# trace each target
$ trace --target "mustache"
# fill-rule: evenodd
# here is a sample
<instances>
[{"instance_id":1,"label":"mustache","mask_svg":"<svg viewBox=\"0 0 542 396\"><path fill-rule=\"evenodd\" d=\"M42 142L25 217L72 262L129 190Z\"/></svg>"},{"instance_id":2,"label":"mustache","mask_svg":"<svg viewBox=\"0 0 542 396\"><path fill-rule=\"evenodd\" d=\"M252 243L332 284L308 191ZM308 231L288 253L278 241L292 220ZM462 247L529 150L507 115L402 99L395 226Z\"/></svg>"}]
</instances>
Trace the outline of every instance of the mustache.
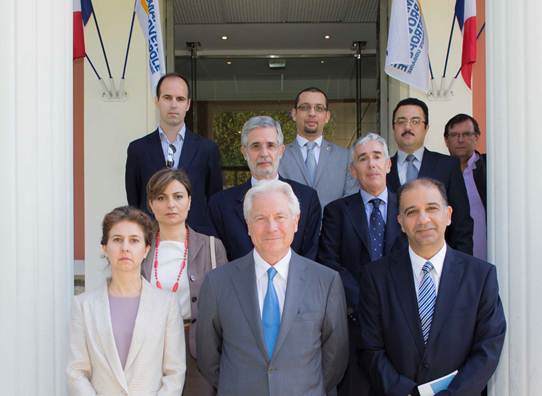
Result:
<instances>
[{"instance_id":1,"label":"mustache","mask_svg":"<svg viewBox=\"0 0 542 396\"><path fill-rule=\"evenodd\" d=\"M410 131L406 131L401 134L402 137L407 135L408 134L413 135L411 136L415 136L414 133L413 133Z\"/></svg>"}]
</instances>

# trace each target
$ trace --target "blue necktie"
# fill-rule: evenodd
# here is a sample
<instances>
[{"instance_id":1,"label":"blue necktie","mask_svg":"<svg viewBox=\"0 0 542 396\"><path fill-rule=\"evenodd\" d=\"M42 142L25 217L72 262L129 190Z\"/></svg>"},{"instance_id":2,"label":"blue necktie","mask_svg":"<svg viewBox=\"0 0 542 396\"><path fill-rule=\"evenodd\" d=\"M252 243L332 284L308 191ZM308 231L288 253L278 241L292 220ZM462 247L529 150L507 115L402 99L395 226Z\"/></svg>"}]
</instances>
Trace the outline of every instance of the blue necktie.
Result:
<instances>
[{"instance_id":1,"label":"blue necktie","mask_svg":"<svg viewBox=\"0 0 542 396\"><path fill-rule=\"evenodd\" d=\"M406 178L406 183L416 179L418 176L418 169L417 169L414 164L414 160L417 158L412 154L408 154L406 158L407 163Z\"/></svg>"},{"instance_id":2,"label":"blue necktie","mask_svg":"<svg viewBox=\"0 0 542 396\"><path fill-rule=\"evenodd\" d=\"M371 250L370 255L372 261L377 260L381 258L383 254L384 241L385 227L385 223L382 216L379 206L383 201L378 198L374 198L369 201L373 206L373 208L370 217L369 231L370 243L370 248Z\"/></svg>"},{"instance_id":3,"label":"blue necktie","mask_svg":"<svg viewBox=\"0 0 542 396\"><path fill-rule=\"evenodd\" d=\"M309 178L310 182L310 186L313 186L315 181L316 169L317 165L316 160L314 149L316 148L317 143L315 142L306 142L305 145L307 149L307 155L305 163L306 165Z\"/></svg>"},{"instance_id":4,"label":"blue necktie","mask_svg":"<svg viewBox=\"0 0 542 396\"><path fill-rule=\"evenodd\" d=\"M423 338L426 344L429 336L436 297L436 288L430 273L434 266L430 262L426 262L422 269L423 275L418 294L418 304Z\"/></svg>"},{"instance_id":5,"label":"blue necktie","mask_svg":"<svg viewBox=\"0 0 542 396\"><path fill-rule=\"evenodd\" d=\"M280 328L280 321L281 321L279 304L277 295L273 283L273 279L277 272L275 268L272 267L267 270L268 280L268 284L263 306L262 319L264 339L265 344L268 354L269 359L271 359Z\"/></svg>"}]
</instances>

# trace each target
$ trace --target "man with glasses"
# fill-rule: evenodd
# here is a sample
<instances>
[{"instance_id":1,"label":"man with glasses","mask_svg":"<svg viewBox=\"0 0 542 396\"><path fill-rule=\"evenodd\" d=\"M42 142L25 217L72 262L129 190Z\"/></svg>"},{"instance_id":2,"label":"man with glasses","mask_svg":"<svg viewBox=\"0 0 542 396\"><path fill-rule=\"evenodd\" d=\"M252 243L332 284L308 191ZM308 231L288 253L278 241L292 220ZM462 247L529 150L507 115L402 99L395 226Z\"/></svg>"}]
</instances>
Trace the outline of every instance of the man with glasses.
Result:
<instances>
[{"instance_id":1,"label":"man with glasses","mask_svg":"<svg viewBox=\"0 0 542 396\"><path fill-rule=\"evenodd\" d=\"M254 248L251 239L243 213L243 204L245 195L250 188L267 181L279 179L289 184L292 188L300 203L301 210L298 224L291 247L299 255L312 259L316 259L321 218L321 209L316 191L311 188L297 182L279 177L278 169L285 148L283 142L283 133L279 122L268 116L257 116L251 118L243 125L241 136L241 151L251 172L251 178L243 184L224 190L212 196L209 202L210 215L217 235L225 246L229 260L237 259L249 253Z\"/></svg>"},{"instance_id":2,"label":"man with glasses","mask_svg":"<svg viewBox=\"0 0 542 396\"><path fill-rule=\"evenodd\" d=\"M327 95L320 89L312 87L303 90L296 96L294 107L291 111L291 115L296 124L297 132L296 139L286 147L283 159L280 164L279 172L284 177L312 187L317 191L323 209L329 202L354 193L357 189L356 182L351 176L349 170L349 153L347 149L338 146L324 139L323 134L325 125L329 122L331 115L328 106Z\"/></svg>"},{"instance_id":3,"label":"man with glasses","mask_svg":"<svg viewBox=\"0 0 542 396\"><path fill-rule=\"evenodd\" d=\"M405 98L398 103L393 112L393 130L398 149L397 153L392 157L392 168L387 177L387 185L390 190L396 192L400 186L419 177L431 178L439 181L444 184L449 203L453 210L452 215L452 224L446 229L446 241L453 248L469 254L473 254L473 221L469 214L469 203L467 193L458 160L453 157L431 151L424 147L424 142L429 126L428 107L424 102L416 98Z\"/></svg>"},{"instance_id":4,"label":"man with glasses","mask_svg":"<svg viewBox=\"0 0 542 396\"><path fill-rule=\"evenodd\" d=\"M472 117L466 114L457 114L448 121L444 130L444 138L450 154L458 159L462 170L469 201L470 209L470 215L474 222L473 240L474 244L473 249L473 255L483 260L487 260L487 239L486 216L486 155L476 151L476 146L478 142L480 134L479 126L476 120Z\"/></svg>"},{"instance_id":5,"label":"man with glasses","mask_svg":"<svg viewBox=\"0 0 542 396\"><path fill-rule=\"evenodd\" d=\"M125 182L128 204L149 212L147 207L146 184L153 174L164 167L184 169L190 179L192 187L192 202L187 222L196 231L207 234L212 233L213 228L208 214L207 201L212 194L222 190L222 176L218 146L213 142L189 131L185 124L185 117L190 107L191 101L188 81L180 74L170 73L162 76L157 85L155 103L160 115L159 126L155 131L130 143L128 148L125 175Z\"/></svg>"}]
</instances>

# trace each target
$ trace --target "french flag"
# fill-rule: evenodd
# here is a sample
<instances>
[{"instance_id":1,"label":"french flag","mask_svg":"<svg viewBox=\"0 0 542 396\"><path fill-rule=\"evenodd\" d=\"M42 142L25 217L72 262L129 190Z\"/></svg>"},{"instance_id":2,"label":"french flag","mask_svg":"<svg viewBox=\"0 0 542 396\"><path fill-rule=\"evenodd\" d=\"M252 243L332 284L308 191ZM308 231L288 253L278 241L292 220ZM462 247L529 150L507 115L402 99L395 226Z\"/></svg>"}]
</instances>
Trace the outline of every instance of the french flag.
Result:
<instances>
[{"instance_id":1,"label":"french flag","mask_svg":"<svg viewBox=\"0 0 542 396\"><path fill-rule=\"evenodd\" d=\"M476 0L456 0L455 13L458 23L463 34L462 52L461 73L466 84L471 89L472 70L472 66L476 61Z\"/></svg>"},{"instance_id":2,"label":"french flag","mask_svg":"<svg viewBox=\"0 0 542 396\"><path fill-rule=\"evenodd\" d=\"M93 11L91 0L73 0L73 59L83 58L85 55L84 31L84 27L87 23Z\"/></svg>"}]
</instances>

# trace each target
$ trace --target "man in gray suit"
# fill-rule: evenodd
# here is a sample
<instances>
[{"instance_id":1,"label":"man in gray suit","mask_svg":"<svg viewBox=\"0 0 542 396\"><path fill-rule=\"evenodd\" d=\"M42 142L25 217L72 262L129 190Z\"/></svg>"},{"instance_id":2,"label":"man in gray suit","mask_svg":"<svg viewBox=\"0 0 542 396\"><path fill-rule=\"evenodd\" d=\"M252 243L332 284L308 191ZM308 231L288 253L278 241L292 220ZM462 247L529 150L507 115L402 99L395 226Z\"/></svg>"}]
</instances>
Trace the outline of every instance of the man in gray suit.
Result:
<instances>
[{"instance_id":1,"label":"man in gray suit","mask_svg":"<svg viewBox=\"0 0 542 396\"><path fill-rule=\"evenodd\" d=\"M202 373L221 395L281 396L304 395L326 396L336 394L336 388L345 370L348 357L348 338L345 299L342 283L337 272L296 254L290 247L296 230L300 212L299 203L289 184L276 180L259 184L249 190L244 199L243 212L254 247L250 253L215 270L208 273L200 292L197 334L197 362Z\"/></svg>"},{"instance_id":2,"label":"man in gray suit","mask_svg":"<svg viewBox=\"0 0 542 396\"><path fill-rule=\"evenodd\" d=\"M279 174L284 177L307 185L317 190L322 209L330 202L357 192L358 188L356 181L352 178L349 169L350 158L348 150L323 139L324 126L329 122L331 115L328 106L327 95L320 89L312 87L303 90L297 95L291 115L296 124L297 130L296 140L287 145L279 167Z\"/></svg>"}]
</instances>

